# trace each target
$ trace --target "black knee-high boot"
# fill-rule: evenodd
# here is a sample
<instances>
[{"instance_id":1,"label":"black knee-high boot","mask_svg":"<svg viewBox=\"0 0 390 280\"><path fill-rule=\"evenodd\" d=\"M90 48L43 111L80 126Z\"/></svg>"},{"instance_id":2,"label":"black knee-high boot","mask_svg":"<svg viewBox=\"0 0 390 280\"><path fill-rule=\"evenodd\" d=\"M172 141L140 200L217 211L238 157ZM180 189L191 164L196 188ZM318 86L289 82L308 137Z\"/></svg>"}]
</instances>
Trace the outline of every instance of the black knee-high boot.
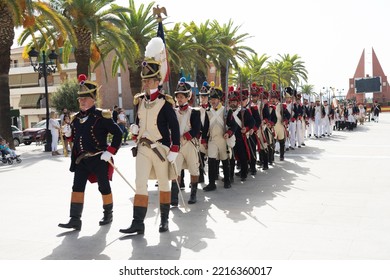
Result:
<instances>
[{"instance_id":1,"label":"black knee-high boot","mask_svg":"<svg viewBox=\"0 0 390 280\"><path fill-rule=\"evenodd\" d=\"M178 206L179 201L178 196L179 192L179 188L177 182L173 181L172 180L171 187L171 200L170 204L175 207Z\"/></svg>"},{"instance_id":2,"label":"black knee-high boot","mask_svg":"<svg viewBox=\"0 0 390 280\"><path fill-rule=\"evenodd\" d=\"M145 228L144 221L147 211L148 200L148 196L144 195L138 195L136 194L134 198L133 215L133 219L132 223L129 228L125 229L122 229L118 230L122 233L129 234L135 233L140 234L144 234Z\"/></svg>"},{"instance_id":3,"label":"black knee-high boot","mask_svg":"<svg viewBox=\"0 0 390 280\"><path fill-rule=\"evenodd\" d=\"M263 170L267 170L268 168L268 155L266 151L262 149L260 152L261 156L259 157L261 157L262 167Z\"/></svg>"},{"instance_id":4,"label":"black knee-high boot","mask_svg":"<svg viewBox=\"0 0 390 280\"><path fill-rule=\"evenodd\" d=\"M191 182L191 189L190 198L188 202L190 204L195 204L197 202L197 198L196 198L198 183L196 182Z\"/></svg>"},{"instance_id":5,"label":"black knee-high boot","mask_svg":"<svg viewBox=\"0 0 390 280\"><path fill-rule=\"evenodd\" d=\"M284 160L285 144L285 139L281 140L279 140L280 148L280 161L283 161Z\"/></svg>"},{"instance_id":6,"label":"black knee-high boot","mask_svg":"<svg viewBox=\"0 0 390 280\"><path fill-rule=\"evenodd\" d=\"M217 172L216 167L217 169L217 160L214 158L209 158L208 161L208 165L209 167L208 172L209 184L204 188L202 189L205 191L212 191L216 189L215 180L216 180Z\"/></svg>"},{"instance_id":7,"label":"black knee-high boot","mask_svg":"<svg viewBox=\"0 0 390 280\"><path fill-rule=\"evenodd\" d=\"M231 188L230 173L229 159L227 159L222 161L223 167L224 183L224 188Z\"/></svg>"},{"instance_id":8,"label":"black knee-high boot","mask_svg":"<svg viewBox=\"0 0 390 280\"><path fill-rule=\"evenodd\" d=\"M113 204L112 193L106 195L102 195L103 201L104 216L103 217L99 222L99 225L105 225L111 223L113 219Z\"/></svg>"},{"instance_id":9,"label":"black knee-high boot","mask_svg":"<svg viewBox=\"0 0 390 280\"><path fill-rule=\"evenodd\" d=\"M81 218L82 213L83 209L84 199L84 193L82 192L72 192L71 198L70 213L70 219L68 223L64 224L61 223L57 225L62 228L66 228L70 229L72 228L76 230L81 230L82 223Z\"/></svg>"}]
</instances>

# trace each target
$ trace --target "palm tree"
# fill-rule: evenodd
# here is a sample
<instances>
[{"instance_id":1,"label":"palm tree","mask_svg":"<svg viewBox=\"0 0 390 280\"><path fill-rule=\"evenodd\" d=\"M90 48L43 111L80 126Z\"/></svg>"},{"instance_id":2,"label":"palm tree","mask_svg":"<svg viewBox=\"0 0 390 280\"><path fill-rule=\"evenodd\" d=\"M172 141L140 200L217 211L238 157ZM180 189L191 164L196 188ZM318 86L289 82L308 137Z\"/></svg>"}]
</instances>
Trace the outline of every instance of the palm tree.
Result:
<instances>
[{"instance_id":1,"label":"palm tree","mask_svg":"<svg viewBox=\"0 0 390 280\"><path fill-rule=\"evenodd\" d=\"M77 75L82 74L88 75L90 71L90 61L93 56L98 57L95 61L99 60L99 56L106 53L100 51L100 47L108 45L115 46L119 51L123 51L135 45L134 40L122 32L124 26L122 21L118 16L129 9L115 5L108 6L115 0L74 0L70 1L64 0L55 0L51 5L57 9L57 11L63 14L73 26L73 30L76 37L76 43L74 51L75 58L77 65Z\"/></svg>"},{"instance_id":2,"label":"palm tree","mask_svg":"<svg viewBox=\"0 0 390 280\"><path fill-rule=\"evenodd\" d=\"M176 84L180 77L180 72L191 73L194 71L194 65L203 65L207 64L207 60L199 56L198 53L205 50L198 44L194 42L192 35L189 35L186 31L181 29L182 25L181 23L176 23L172 29L166 31L166 43L168 51L169 56L168 56L170 68L170 79L174 85Z\"/></svg>"},{"instance_id":3,"label":"palm tree","mask_svg":"<svg viewBox=\"0 0 390 280\"><path fill-rule=\"evenodd\" d=\"M218 49L223 48L217 40L218 34L215 30L211 28L209 19L205 23L201 23L198 27L193 20L190 24L182 23L185 28L185 32L188 32L192 37L194 41L199 47L196 51L198 58L196 62L194 61L196 69L196 75L195 79L199 89L203 83L203 82L207 80L206 74L208 70L209 65L209 61L215 61L218 53Z\"/></svg>"},{"instance_id":4,"label":"palm tree","mask_svg":"<svg viewBox=\"0 0 390 280\"><path fill-rule=\"evenodd\" d=\"M137 46L132 49L132 54L125 56L118 52L114 62L118 65L124 65L123 62L126 61L129 72L129 77L131 92L134 95L142 90L142 83L140 78L141 66L146 46L152 37L155 37L157 32L157 23L152 14L152 9L155 2L151 2L146 7L143 3L137 8L134 3L134 0L129 0L129 5L128 10L117 15L124 25L123 30L126 33L130 35L137 44Z\"/></svg>"},{"instance_id":5,"label":"palm tree","mask_svg":"<svg viewBox=\"0 0 390 280\"><path fill-rule=\"evenodd\" d=\"M306 95L309 96L314 96L318 95L314 92L314 85L307 84L299 86L301 87L301 93Z\"/></svg>"},{"instance_id":6,"label":"palm tree","mask_svg":"<svg viewBox=\"0 0 390 280\"><path fill-rule=\"evenodd\" d=\"M10 99L9 78L11 47L13 43L15 35L14 28L22 25L27 28L35 23L35 17L41 18L39 17L50 19L53 23L57 23L59 20L57 14L44 2L32 0L12 1L4 0L0 0L0 134L6 139L12 139L10 111ZM12 149L13 147L13 141L9 141Z\"/></svg>"},{"instance_id":7,"label":"palm tree","mask_svg":"<svg viewBox=\"0 0 390 280\"><path fill-rule=\"evenodd\" d=\"M264 54L259 57L256 53L255 55L251 55L247 62L248 67L251 69L251 76L252 74L251 80L252 82L256 82L258 84L265 85L270 84L269 79L269 70L266 64L268 61L269 57L265 54Z\"/></svg>"},{"instance_id":8,"label":"palm tree","mask_svg":"<svg viewBox=\"0 0 390 280\"><path fill-rule=\"evenodd\" d=\"M215 31L218 35L217 39L219 44L217 61L221 74L221 81L225 81L228 74L227 63L232 64L236 68L238 68L238 60L246 64L248 60L248 53L254 54L255 52L252 48L242 45L246 39L250 38L249 33L238 34L239 30L241 26L235 26L231 18L228 23L221 26L218 21L214 20L211 26ZM225 91L225 83L221 83L223 84L223 88Z\"/></svg>"},{"instance_id":9,"label":"palm tree","mask_svg":"<svg viewBox=\"0 0 390 280\"><path fill-rule=\"evenodd\" d=\"M301 61L299 56L296 54L292 56L288 54L284 54L283 56L279 54L280 59L276 61L283 63L284 65L284 70L285 70L282 74L283 79L286 81L287 85L290 85L296 88L297 88L301 79L306 82L307 82L307 75L308 73L304 65L304 62Z\"/></svg>"}]
</instances>

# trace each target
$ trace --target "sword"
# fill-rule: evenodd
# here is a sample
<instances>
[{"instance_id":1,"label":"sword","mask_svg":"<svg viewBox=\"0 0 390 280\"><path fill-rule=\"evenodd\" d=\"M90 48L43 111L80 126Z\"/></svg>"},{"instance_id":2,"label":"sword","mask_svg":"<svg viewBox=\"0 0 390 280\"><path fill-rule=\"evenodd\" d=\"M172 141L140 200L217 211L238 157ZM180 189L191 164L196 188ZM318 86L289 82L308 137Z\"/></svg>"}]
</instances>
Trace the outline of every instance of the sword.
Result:
<instances>
[{"instance_id":1,"label":"sword","mask_svg":"<svg viewBox=\"0 0 390 280\"><path fill-rule=\"evenodd\" d=\"M134 188L126 179L118 169L113 163L111 159L108 162L115 170L122 178L135 193L137 191Z\"/></svg>"},{"instance_id":2,"label":"sword","mask_svg":"<svg viewBox=\"0 0 390 280\"><path fill-rule=\"evenodd\" d=\"M186 211L187 212L188 212L187 210L187 206L184 200L184 198L182 192L182 191L179 186L177 186L179 190L179 194L182 201L184 207ZM177 170L175 162L173 162L171 163L175 173L176 177L176 182L179 183Z\"/></svg>"}]
</instances>

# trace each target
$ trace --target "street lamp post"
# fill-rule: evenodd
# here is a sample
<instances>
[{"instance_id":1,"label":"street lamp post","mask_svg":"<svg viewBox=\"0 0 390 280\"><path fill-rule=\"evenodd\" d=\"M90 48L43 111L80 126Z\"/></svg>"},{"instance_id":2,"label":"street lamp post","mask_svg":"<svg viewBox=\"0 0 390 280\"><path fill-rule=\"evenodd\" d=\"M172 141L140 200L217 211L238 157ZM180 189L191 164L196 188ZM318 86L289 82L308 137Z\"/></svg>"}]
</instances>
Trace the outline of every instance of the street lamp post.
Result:
<instances>
[{"instance_id":1,"label":"street lamp post","mask_svg":"<svg viewBox=\"0 0 390 280\"><path fill-rule=\"evenodd\" d=\"M47 74L51 74L56 72L56 65L58 56L53 49L49 55L48 54L49 59L49 63L46 62L46 56L45 51L42 51L42 62L38 62L39 53L33 46L28 53L30 60L31 65L32 65L35 72L38 72L40 77L43 76L44 80L45 94L46 118L46 129L45 138L46 136L45 152L51 151L51 133L49 129L49 100L47 80Z\"/></svg>"}]
</instances>

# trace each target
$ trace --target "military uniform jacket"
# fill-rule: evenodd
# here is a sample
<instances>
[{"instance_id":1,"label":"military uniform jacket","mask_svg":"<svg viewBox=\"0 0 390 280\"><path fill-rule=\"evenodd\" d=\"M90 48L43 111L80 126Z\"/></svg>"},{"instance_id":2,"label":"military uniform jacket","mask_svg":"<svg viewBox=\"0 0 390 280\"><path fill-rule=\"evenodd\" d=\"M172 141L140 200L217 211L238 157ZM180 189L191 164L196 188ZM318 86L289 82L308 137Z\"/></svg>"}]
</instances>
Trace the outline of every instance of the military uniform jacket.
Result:
<instances>
[{"instance_id":1,"label":"military uniform jacket","mask_svg":"<svg viewBox=\"0 0 390 280\"><path fill-rule=\"evenodd\" d=\"M222 131L221 135L222 137L224 133L228 133L230 138L237 130L237 124L234 120L232 110L228 110L225 122L224 118L225 108L226 107L222 106L217 110L210 107L207 111L204 127L202 131L202 143L206 143L209 141L210 137L214 130L214 128L219 127L218 131Z\"/></svg>"},{"instance_id":2,"label":"military uniform jacket","mask_svg":"<svg viewBox=\"0 0 390 280\"><path fill-rule=\"evenodd\" d=\"M158 97L153 101L149 101L144 93L135 95L134 104L137 105L137 114L136 123L139 127L139 132L137 139L144 137L154 142L158 142L168 147L169 147L177 153L180 146L180 133L178 120L173 107L173 99L169 96L159 93ZM171 148L175 146L175 150Z\"/></svg>"},{"instance_id":3,"label":"military uniform jacket","mask_svg":"<svg viewBox=\"0 0 390 280\"><path fill-rule=\"evenodd\" d=\"M175 109L176 115L179 122L180 132L180 136L184 137L189 141L194 138L198 138L200 134L201 128L200 110L192 108L191 106L187 106L188 108L184 110L181 110L180 107L176 108Z\"/></svg>"},{"instance_id":4,"label":"military uniform jacket","mask_svg":"<svg viewBox=\"0 0 390 280\"><path fill-rule=\"evenodd\" d=\"M71 160L72 160L71 167L71 171L74 171L74 166L76 158L81 154L85 152L94 153L101 151L108 151L115 155L121 144L122 132L118 125L114 122L110 111L104 111L93 106L85 112L79 112L73 117L71 123L73 146ZM109 133L113 135L110 147L107 142L107 137Z\"/></svg>"},{"instance_id":5,"label":"military uniform jacket","mask_svg":"<svg viewBox=\"0 0 390 280\"><path fill-rule=\"evenodd\" d=\"M255 126L255 121L250 111L245 108L238 107L232 114L234 119L238 126L236 132L235 130L235 134L237 142L242 141L244 140L245 134L241 133L241 128L245 128L246 133Z\"/></svg>"}]
</instances>

